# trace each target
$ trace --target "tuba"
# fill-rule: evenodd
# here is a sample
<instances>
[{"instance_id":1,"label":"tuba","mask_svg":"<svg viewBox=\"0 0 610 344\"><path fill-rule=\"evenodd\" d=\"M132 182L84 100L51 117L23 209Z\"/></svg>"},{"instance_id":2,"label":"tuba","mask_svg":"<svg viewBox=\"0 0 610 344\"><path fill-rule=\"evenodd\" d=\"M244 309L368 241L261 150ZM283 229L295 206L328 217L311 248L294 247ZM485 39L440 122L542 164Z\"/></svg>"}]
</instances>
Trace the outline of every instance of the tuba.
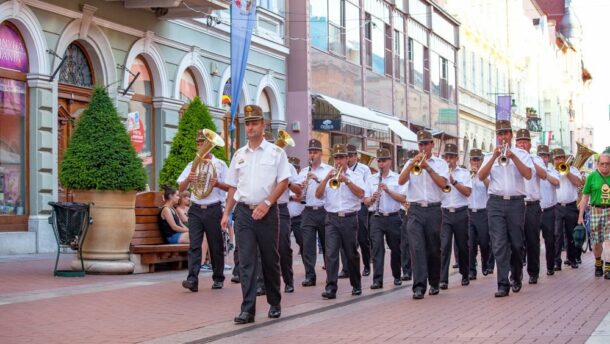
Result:
<instances>
[{"instance_id":1,"label":"tuba","mask_svg":"<svg viewBox=\"0 0 610 344\"><path fill-rule=\"evenodd\" d=\"M215 146L224 147L225 143L223 139L217 134L211 130L207 129L203 129L203 134L205 139L203 147L202 147L197 151L196 156L191 167L191 172L195 172L197 176L197 181L191 187L191 193L198 199L206 198L213 191L213 186L210 182L212 178L216 178L216 169L211 160L205 158L207 155Z\"/></svg>"},{"instance_id":2,"label":"tuba","mask_svg":"<svg viewBox=\"0 0 610 344\"><path fill-rule=\"evenodd\" d=\"M577 152L576 156L570 155L566 161L566 162L556 164L555 167L558 173L563 176L568 174L571 166L573 166L580 170L584 165L589 158L594 154L596 154L596 152L590 149L584 145L576 141L577 145Z\"/></svg>"},{"instance_id":3,"label":"tuba","mask_svg":"<svg viewBox=\"0 0 610 344\"><path fill-rule=\"evenodd\" d=\"M278 130L278 136L274 143L277 146L283 149L287 146L294 147L295 145L294 139L288 134L288 132L283 129L279 129L281 130Z\"/></svg>"}]
</instances>

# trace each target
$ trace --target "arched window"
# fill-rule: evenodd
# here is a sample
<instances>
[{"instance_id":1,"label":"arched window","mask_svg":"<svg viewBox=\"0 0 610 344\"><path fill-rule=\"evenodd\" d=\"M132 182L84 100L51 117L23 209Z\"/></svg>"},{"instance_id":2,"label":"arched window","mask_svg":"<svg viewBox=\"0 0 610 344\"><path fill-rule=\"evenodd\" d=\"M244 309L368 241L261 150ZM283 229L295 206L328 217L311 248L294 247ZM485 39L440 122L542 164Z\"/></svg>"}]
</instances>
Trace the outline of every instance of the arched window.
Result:
<instances>
[{"instance_id":1,"label":"arched window","mask_svg":"<svg viewBox=\"0 0 610 344\"><path fill-rule=\"evenodd\" d=\"M91 88L95 81L90 63L85 51L78 42L73 42L68 47L66 51L66 60L61 69L59 76L59 82L76 86L88 88Z\"/></svg>"},{"instance_id":2,"label":"arched window","mask_svg":"<svg viewBox=\"0 0 610 344\"><path fill-rule=\"evenodd\" d=\"M198 90L193 72L190 68L187 68L182 75L180 82L180 99L188 103L196 96L198 95Z\"/></svg>"},{"instance_id":3,"label":"arched window","mask_svg":"<svg viewBox=\"0 0 610 344\"><path fill-rule=\"evenodd\" d=\"M27 173L26 130L26 117L28 112L26 76L29 70L27 50L24 42L17 28L8 22L1 22L0 27L0 55L0 191L0 232L5 226L13 230L27 230L27 210L26 187Z\"/></svg>"},{"instance_id":4,"label":"arched window","mask_svg":"<svg viewBox=\"0 0 610 344\"><path fill-rule=\"evenodd\" d=\"M155 189L156 184L154 178L155 174L154 163L154 133L153 96L153 84L151 74L147 64L142 56L138 56L130 67L130 71L135 75L139 72L140 74L137 80L133 83L132 90L134 93L129 103L128 124L128 128L132 143L136 151L142 160L148 176L148 184L151 188ZM129 81L131 82L134 77L130 74Z\"/></svg>"},{"instance_id":5,"label":"arched window","mask_svg":"<svg viewBox=\"0 0 610 344\"><path fill-rule=\"evenodd\" d=\"M272 117L271 104L266 90L263 90L258 105L261 107L265 121L266 125L266 131L272 131L271 124Z\"/></svg>"}]
</instances>

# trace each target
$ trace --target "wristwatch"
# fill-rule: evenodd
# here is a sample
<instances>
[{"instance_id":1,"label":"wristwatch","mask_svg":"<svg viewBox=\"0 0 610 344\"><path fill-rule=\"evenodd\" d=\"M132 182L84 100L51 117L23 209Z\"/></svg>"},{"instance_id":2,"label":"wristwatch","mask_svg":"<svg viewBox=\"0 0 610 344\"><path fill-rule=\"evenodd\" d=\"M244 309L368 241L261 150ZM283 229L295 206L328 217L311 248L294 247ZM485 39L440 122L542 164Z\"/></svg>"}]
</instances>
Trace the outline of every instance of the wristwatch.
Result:
<instances>
[{"instance_id":1,"label":"wristwatch","mask_svg":"<svg viewBox=\"0 0 610 344\"><path fill-rule=\"evenodd\" d=\"M264 202L269 208L272 204L269 200L265 199Z\"/></svg>"},{"instance_id":2,"label":"wristwatch","mask_svg":"<svg viewBox=\"0 0 610 344\"><path fill-rule=\"evenodd\" d=\"M345 182L346 185L349 185L353 182L349 179L347 179Z\"/></svg>"},{"instance_id":3,"label":"wristwatch","mask_svg":"<svg viewBox=\"0 0 610 344\"><path fill-rule=\"evenodd\" d=\"M458 180L454 180L451 184L455 186L458 182L456 181Z\"/></svg>"}]
</instances>

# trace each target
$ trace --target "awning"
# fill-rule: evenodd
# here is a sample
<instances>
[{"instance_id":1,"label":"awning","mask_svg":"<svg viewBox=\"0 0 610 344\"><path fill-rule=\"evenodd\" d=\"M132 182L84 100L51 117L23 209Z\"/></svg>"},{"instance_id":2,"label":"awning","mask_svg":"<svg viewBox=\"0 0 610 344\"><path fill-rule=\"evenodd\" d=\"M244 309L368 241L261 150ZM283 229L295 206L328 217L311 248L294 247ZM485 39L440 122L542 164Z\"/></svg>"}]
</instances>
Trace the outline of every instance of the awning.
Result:
<instances>
[{"instance_id":1,"label":"awning","mask_svg":"<svg viewBox=\"0 0 610 344\"><path fill-rule=\"evenodd\" d=\"M365 107L357 105L324 95L316 95L328 103L340 113L342 123L351 125L357 127L384 132L388 130L388 123L373 111Z\"/></svg>"},{"instance_id":2,"label":"awning","mask_svg":"<svg viewBox=\"0 0 610 344\"><path fill-rule=\"evenodd\" d=\"M401 145L403 149L418 149L417 140L417 135L413 132L406 126L401 123L397 118L381 113L377 112L377 115L381 117L387 124L390 130L401 138Z\"/></svg>"}]
</instances>

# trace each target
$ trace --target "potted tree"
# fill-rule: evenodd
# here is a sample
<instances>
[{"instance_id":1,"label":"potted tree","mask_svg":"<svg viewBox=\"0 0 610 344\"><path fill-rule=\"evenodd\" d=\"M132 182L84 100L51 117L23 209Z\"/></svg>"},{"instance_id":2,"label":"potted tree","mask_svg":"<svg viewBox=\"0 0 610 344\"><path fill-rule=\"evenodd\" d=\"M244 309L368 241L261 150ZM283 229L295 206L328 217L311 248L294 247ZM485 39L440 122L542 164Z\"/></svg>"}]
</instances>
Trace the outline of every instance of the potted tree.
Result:
<instances>
[{"instance_id":1,"label":"potted tree","mask_svg":"<svg viewBox=\"0 0 610 344\"><path fill-rule=\"evenodd\" d=\"M61 164L60 180L63 186L73 191L75 201L91 204L91 215L93 221L80 251L85 262L85 268L88 273L109 273L113 274L132 273L135 265L129 261L129 245L135 229L135 198L136 192L145 188L147 175L132 145L129 135L105 89L97 85L92 93L91 102L76 124L76 129L71 139Z\"/></svg>"}]
</instances>

